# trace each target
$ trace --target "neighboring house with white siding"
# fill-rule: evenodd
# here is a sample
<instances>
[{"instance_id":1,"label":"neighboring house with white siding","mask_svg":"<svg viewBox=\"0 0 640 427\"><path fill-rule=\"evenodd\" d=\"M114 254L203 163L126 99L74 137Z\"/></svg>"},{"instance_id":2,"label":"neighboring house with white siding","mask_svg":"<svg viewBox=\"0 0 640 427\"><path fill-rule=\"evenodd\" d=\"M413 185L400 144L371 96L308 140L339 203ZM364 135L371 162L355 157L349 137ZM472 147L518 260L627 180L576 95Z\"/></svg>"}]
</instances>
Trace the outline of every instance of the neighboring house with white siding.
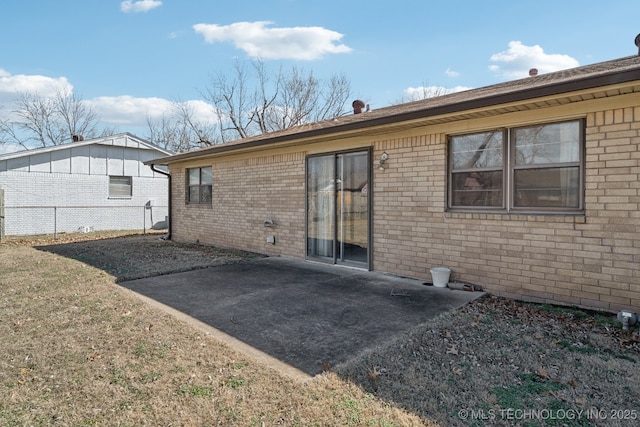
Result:
<instances>
[{"instance_id":1,"label":"neighboring house with white siding","mask_svg":"<svg viewBox=\"0 0 640 427\"><path fill-rule=\"evenodd\" d=\"M110 230L140 230L154 227L163 229L165 218L168 214L168 179L166 175L153 170L145 162L171 153L129 133L124 133L111 136L79 141L67 144L0 155L0 236L17 235L52 234L64 232Z\"/></svg>"}]
</instances>

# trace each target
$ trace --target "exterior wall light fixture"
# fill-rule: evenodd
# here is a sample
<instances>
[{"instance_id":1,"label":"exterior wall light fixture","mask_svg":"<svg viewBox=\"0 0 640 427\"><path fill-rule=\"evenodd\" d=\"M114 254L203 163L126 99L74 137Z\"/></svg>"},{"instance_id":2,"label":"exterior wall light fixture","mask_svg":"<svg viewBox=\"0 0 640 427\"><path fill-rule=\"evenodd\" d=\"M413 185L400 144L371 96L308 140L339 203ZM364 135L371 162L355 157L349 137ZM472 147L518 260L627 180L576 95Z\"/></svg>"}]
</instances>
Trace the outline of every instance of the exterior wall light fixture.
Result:
<instances>
[{"instance_id":1,"label":"exterior wall light fixture","mask_svg":"<svg viewBox=\"0 0 640 427\"><path fill-rule=\"evenodd\" d=\"M385 170L385 163L388 158L388 154L385 152L383 152L380 157L378 168L380 170Z\"/></svg>"}]
</instances>

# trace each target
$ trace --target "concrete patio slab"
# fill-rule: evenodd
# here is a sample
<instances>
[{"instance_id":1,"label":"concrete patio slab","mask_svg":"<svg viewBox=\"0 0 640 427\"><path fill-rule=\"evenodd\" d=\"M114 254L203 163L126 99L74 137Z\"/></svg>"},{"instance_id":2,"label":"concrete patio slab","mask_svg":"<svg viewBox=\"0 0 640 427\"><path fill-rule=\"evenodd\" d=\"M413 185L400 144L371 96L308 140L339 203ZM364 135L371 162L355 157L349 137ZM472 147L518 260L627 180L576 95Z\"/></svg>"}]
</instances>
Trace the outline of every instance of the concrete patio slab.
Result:
<instances>
[{"instance_id":1,"label":"concrete patio slab","mask_svg":"<svg viewBox=\"0 0 640 427\"><path fill-rule=\"evenodd\" d=\"M383 344L438 315L461 306L482 295L482 292L471 292L428 286L419 281L381 273L328 265L289 258L274 257L248 260L244 262L124 282L120 285L211 327L236 340L283 363L309 375L316 375L328 367L342 363L370 348Z\"/></svg>"}]
</instances>

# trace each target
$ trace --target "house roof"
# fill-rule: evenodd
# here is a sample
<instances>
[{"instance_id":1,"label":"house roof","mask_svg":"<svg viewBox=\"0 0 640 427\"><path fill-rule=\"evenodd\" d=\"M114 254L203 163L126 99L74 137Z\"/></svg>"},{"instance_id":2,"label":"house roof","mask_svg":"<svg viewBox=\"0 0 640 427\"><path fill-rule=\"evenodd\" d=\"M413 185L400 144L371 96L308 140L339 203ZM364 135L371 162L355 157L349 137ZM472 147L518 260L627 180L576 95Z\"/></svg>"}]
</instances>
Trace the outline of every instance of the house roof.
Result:
<instances>
[{"instance_id":1,"label":"house roof","mask_svg":"<svg viewBox=\"0 0 640 427\"><path fill-rule=\"evenodd\" d=\"M55 151L64 150L70 148L91 145L123 146L120 140L134 140L136 144L135 148L143 148L157 151L169 156L173 153L158 146L146 140L126 132L119 134L80 141L64 144L16 152L0 155L0 160L6 160Z\"/></svg>"},{"instance_id":2,"label":"house roof","mask_svg":"<svg viewBox=\"0 0 640 427\"><path fill-rule=\"evenodd\" d=\"M325 136L343 132L356 132L381 126L412 127L418 121L422 124L434 124L509 112L530 110L547 106L559 105L591 99L618 95L626 93L640 92L640 56L637 55L507 82L383 108L359 114L355 114L293 127L278 131L152 160L147 162L163 165L199 157L255 148L273 144Z\"/></svg>"}]
</instances>

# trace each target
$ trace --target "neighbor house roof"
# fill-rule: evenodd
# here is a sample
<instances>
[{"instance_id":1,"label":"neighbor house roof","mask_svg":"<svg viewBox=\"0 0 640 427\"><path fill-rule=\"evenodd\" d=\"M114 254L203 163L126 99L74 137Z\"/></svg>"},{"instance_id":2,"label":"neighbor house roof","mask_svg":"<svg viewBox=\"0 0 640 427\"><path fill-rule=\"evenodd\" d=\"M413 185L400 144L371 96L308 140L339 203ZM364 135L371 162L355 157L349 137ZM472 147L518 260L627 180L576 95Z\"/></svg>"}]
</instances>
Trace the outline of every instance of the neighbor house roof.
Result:
<instances>
[{"instance_id":1,"label":"neighbor house roof","mask_svg":"<svg viewBox=\"0 0 640 427\"><path fill-rule=\"evenodd\" d=\"M63 150L73 147L78 147L90 145L120 146L125 147L154 150L169 156L172 152L164 149L146 140L129 133L125 133L90 139L58 145L14 152L0 155L0 160L6 160L28 156L37 154ZM129 140L133 140L136 145L129 145Z\"/></svg>"},{"instance_id":2,"label":"neighbor house roof","mask_svg":"<svg viewBox=\"0 0 640 427\"><path fill-rule=\"evenodd\" d=\"M580 101L629 93L640 92L640 56L631 56L620 59L544 74L484 87L392 106L370 111L302 125L226 143L152 160L146 163L164 165L183 160L222 153L256 148L278 143L325 136L343 132L355 132L393 124L399 128L415 126L418 121L421 125L443 123L464 119L540 108L546 106L561 105Z\"/></svg>"}]
</instances>

